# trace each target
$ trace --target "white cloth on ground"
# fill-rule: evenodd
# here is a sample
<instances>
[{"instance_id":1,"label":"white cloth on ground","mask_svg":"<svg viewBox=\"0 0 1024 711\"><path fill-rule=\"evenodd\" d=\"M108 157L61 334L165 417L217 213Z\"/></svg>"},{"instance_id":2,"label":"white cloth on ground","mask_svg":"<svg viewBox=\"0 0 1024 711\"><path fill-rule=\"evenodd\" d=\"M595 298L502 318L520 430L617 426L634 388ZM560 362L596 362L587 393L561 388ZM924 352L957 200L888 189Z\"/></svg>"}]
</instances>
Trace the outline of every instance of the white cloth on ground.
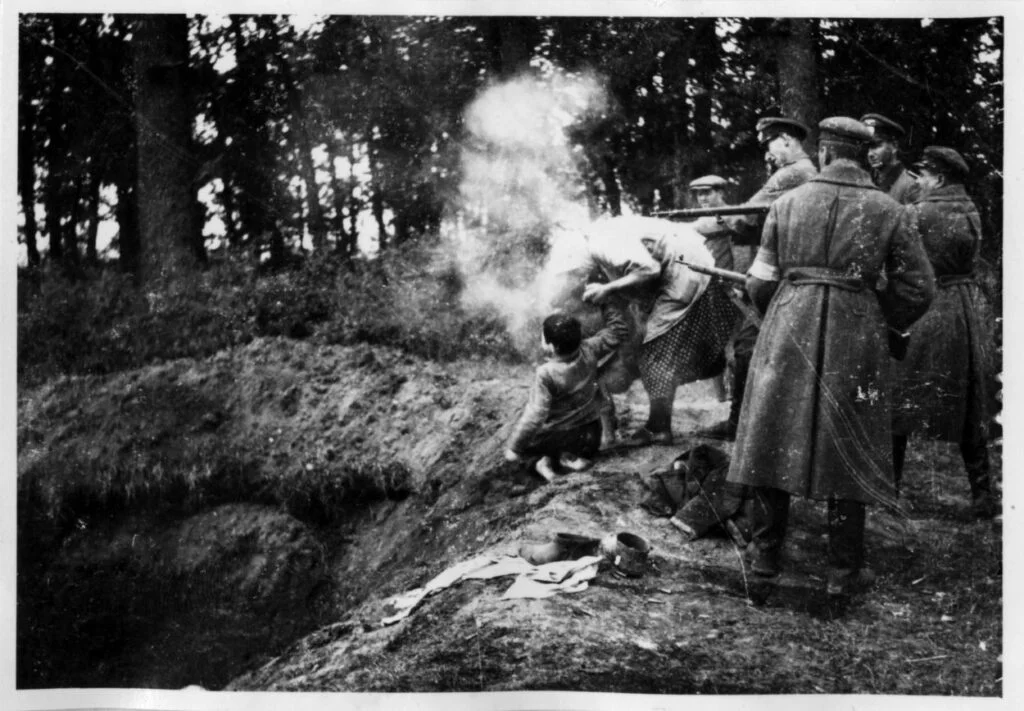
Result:
<instances>
[{"instance_id":1,"label":"white cloth on ground","mask_svg":"<svg viewBox=\"0 0 1024 711\"><path fill-rule=\"evenodd\" d=\"M519 556L505 556L499 559L489 556L481 556L450 567L423 586L386 599L385 604L396 610L395 614L381 619L384 626L390 625L408 617L423 599L464 579L489 579L513 575L519 576L516 581L504 594L502 599L525 598L545 598L563 592L571 593L585 590L588 586L587 581L595 577L601 560L601 556L587 556L577 560L561 561L535 566Z\"/></svg>"}]
</instances>

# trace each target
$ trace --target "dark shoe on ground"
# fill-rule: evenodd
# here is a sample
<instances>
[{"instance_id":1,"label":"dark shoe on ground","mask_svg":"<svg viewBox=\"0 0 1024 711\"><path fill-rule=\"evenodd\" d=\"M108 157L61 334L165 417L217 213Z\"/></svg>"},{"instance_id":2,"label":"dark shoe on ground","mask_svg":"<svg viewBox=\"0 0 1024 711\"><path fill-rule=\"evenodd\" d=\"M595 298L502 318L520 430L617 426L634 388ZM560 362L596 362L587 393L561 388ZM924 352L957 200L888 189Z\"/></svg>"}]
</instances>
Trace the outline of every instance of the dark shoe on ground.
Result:
<instances>
[{"instance_id":1,"label":"dark shoe on ground","mask_svg":"<svg viewBox=\"0 0 1024 711\"><path fill-rule=\"evenodd\" d=\"M544 544L524 544L519 549L519 555L533 565L542 565L553 562L567 560L575 560L587 556L597 555L601 540L570 533L557 533L551 542Z\"/></svg>"},{"instance_id":2,"label":"dark shoe on ground","mask_svg":"<svg viewBox=\"0 0 1024 711\"><path fill-rule=\"evenodd\" d=\"M834 568L829 570L827 577L827 595L833 597L846 596L862 592L872 586L877 578L875 572L869 568L851 569L838 569Z\"/></svg>"},{"instance_id":3,"label":"dark shoe on ground","mask_svg":"<svg viewBox=\"0 0 1024 711\"><path fill-rule=\"evenodd\" d=\"M737 424L729 420L725 420L709 427L697 431L696 435L702 437L730 441L734 441L736 436Z\"/></svg>"},{"instance_id":4,"label":"dark shoe on ground","mask_svg":"<svg viewBox=\"0 0 1024 711\"><path fill-rule=\"evenodd\" d=\"M778 551L774 550L754 550L751 562L751 570L757 575L763 577L774 577L780 574L781 568Z\"/></svg>"},{"instance_id":5,"label":"dark shoe on ground","mask_svg":"<svg viewBox=\"0 0 1024 711\"><path fill-rule=\"evenodd\" d=\"M673 442L672 431L654 432L644 427L637 430L622 442L622 446L633 447L639 447L653 445L671 445Z\"/></svg>"}]
</instances>

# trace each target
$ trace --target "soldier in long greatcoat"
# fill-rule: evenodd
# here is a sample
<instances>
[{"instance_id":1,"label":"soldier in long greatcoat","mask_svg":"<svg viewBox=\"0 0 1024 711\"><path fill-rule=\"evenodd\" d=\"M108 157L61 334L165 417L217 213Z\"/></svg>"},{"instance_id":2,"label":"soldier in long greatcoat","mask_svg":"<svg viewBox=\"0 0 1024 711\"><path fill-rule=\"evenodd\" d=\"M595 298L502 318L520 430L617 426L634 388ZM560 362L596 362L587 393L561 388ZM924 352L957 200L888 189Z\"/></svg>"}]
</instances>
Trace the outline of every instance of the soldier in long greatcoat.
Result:
<instances>
[{"instance_id":1,"label":"soldier in long greatcoat","mask_svg":"<svg viewBox=\"0 0 1024 711\"><path fill-rule=\"evenodd\" d=\"M865 503L895 503L891 449L888 327L903 331L926 311L935 291L933 272L919 238L898 203L874 186L862 163L870 131L853 118L835 117L820 122L819 175L775 201L767 217L758 254L748 274L748 289L757 306L767 310L754 352L728 481L755 487L753 572L767 577L778 574L791 493L829 502L829 593L841 595L873 576L862 564ZM886 276L884 291L875 291L881 274Z\"/></svg>"},{"instance_id":2,"label":"soldier in long greatcoat","mask_svg":"<svg viewBox=\"0 0 1024 711\"><path fill-rule=\"evenodd\" d=\"M894 463L898 486L909 433L959 444L970 484L973 514L981 518L993 517L997 507L992 494L988 450L987 380L991 345L981 317L985 303L976 276L981 240L981 217L963 185L969 169L961 154L948 147L928 146L918 167L924 197L908 208L936 274L938 294L927 314L911 328L906 358L895 364L897 383L894 405Z\"/></svg>"}]
</instances>

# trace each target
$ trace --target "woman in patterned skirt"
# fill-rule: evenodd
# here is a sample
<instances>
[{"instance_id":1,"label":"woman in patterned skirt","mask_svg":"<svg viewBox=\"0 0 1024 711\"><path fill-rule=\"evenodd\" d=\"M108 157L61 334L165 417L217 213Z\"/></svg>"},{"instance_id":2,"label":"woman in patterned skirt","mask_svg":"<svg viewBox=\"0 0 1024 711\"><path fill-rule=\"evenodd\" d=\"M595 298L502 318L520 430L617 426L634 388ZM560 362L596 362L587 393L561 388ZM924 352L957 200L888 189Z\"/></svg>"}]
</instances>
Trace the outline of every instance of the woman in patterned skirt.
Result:
<instances>
[{"instance_id":1,"label":"woman in patterned skirt","mask_svg":"<svg viewBox=\"0 0 1024 711\"><path fill-rule=\"evenodd\" d=\"M583 294L584 301L599 304L618 293L625 293L652 303L639 352L640 377L650 400L650 411L646 424L626 440L629 445L668 444L672 442L671 419L675 391L678 386L720 374L725 366L725 346L741 314L731 301L723 285L689 269L683 262L701 266L714 266L714 259L706 247L704 237L688 226L666 220L644 217L622 217L606 221L606 229L613 229L619 242L643 244L644 250L634 249L632 259L619 276L605 283L588 283Z\"/></svg>"}]
</instances>

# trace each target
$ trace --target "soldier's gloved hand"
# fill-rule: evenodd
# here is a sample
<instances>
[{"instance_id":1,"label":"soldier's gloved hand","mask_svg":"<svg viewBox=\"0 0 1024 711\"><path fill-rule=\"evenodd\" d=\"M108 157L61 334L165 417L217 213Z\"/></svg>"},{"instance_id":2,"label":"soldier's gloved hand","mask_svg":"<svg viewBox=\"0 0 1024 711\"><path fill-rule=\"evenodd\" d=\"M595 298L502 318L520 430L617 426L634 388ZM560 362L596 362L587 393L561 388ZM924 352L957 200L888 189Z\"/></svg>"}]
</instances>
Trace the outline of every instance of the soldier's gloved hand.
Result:
<instances>
[{"instance_id":1,"label":"soldier's gloved hand","mask_svg":"<svg viewBox=\"0 0 1024 711\"><path fill-rule=\"evenodd\" d=\"M514 451L510 449L506 448L504 451L504 458L506 462L516 462L521 461L520 455Z\"/></svg>"}]
</instances>

